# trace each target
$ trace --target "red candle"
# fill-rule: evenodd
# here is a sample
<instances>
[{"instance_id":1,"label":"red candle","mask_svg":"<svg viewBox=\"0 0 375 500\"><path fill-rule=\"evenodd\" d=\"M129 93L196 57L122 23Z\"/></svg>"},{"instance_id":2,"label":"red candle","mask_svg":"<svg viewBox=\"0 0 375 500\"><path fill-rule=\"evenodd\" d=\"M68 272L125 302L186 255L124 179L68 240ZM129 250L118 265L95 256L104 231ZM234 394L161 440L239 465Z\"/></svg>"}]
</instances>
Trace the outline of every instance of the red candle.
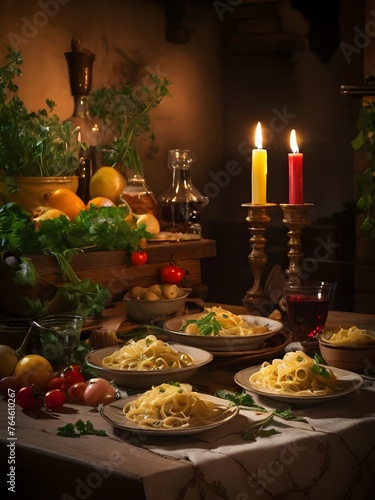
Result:
<instances>
[{"instance_id":1,"label":"red candle","mask_svg":"<svg viewBox=\"0 0 375 500\"><path fill-rule=\"evenodd\" d=\"M299 151L297 143L295 130L293 129L290 136L290 146L293 152L288 154L289 180L289 204L303 204L303 154L299 153Z\"/></svg>"}]
</instances>

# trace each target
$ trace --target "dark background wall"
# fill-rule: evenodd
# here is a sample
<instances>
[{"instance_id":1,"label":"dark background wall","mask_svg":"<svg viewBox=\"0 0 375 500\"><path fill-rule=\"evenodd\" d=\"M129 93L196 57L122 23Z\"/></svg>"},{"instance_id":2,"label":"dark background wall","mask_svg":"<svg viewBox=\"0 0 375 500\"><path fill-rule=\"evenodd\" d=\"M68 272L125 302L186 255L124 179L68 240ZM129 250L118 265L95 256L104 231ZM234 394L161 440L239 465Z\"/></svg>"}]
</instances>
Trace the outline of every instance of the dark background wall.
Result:
<instances>
[{"instance_id":1,"label":"dark background wall","mask_svg":"<svg viewBox=\"0 0 375 500\"><path fill-rule=\"evenodd\" d=\"M177 147L193 149L199 158L192 172L194 183L204 193L215 184L216 188L203 215L203 235L218 241L218 258L204 265L204 272L213 300L221 299L237 303L252 282L246 258L250 250L246 214L241 204L250 201L250 152L253 147L256 122L261 120L265 133L264 147L268 150L268 201L282 203L288 200L287 158L290 130L296 128L300 150L304 155L305 183L305 201L315 204L312 212L314 223L307 237L316 238L322 225L330 226L341 246L350 245L342 254L347 262L352 259L350 240L332 220L332 215L343 212L349 216L342 227L352 227L351 211L346 211L353 201L353 153L350 143L356 132L356 118L361 101L340 95L340 84L359 83L363 80L363 49L356 40L357 29L363 28L365 3L347 0L305 2L294 0L217 2L193 0L157 1L114 0L105 4L96 0L57 1L2 0L0 7L0 55L5 54L5 46L10 44L22 51L24 62L20 87L21 95L31 109L42 107L47 97L57 102L57 114L67 119L74 110L64 52L69 51L72 37L80 37L83 45L96 54L93 86L112 85L123 79L139 84L149 70L167 78L172 82L170 90L173 97L165 99L153 115L157 151L148 144L141 145L148 184L158 197L172 181L166 163L166 150ZM286 238L281 209L272 209L269 238L270 268L275 262L286 266ZM238 165L238 175L228 175L228 165L234 162ZM355 48L349 57L342 43Z\"/></svg>"}]
</instances>

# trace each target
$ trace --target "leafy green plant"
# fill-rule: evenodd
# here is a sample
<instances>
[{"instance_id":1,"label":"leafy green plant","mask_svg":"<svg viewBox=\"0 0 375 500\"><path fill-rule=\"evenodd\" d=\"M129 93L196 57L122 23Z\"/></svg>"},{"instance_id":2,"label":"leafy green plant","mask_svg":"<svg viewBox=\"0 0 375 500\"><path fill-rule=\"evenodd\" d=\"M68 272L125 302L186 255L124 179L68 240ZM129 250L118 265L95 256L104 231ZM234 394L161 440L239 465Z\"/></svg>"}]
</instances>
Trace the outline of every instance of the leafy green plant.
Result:
<instances>
[{"instance_id":1,"label":"leafy green plant","mask_svg":"<svg viewBox=\"0 0 375 500\"><path fill-rule=\"evenodd\" d=\"M23 63L21 53L13 51L9 46L6 62L0 69L0 179L4 182L5 192L14 193L17 189L14 176L26 176L37 177L70 175L74 173L79 163L79 145L68 121L62 122L54 112L56 104L51 99L46 99L46 108L35 111L29 111L18 94L19 87L14 80L22 74L20 67Z\"/></svg>"},{"instance_id":2,"label":"leafy green plant","mask_svg":"<svg viewBox=\"0 0 375 500\"><path fill-rule=\"evenodd\" d=\"M370 237L375 239L375 102L371 101L362 107L359 112L357 126L359 130L358 134L353 140L351 144L355 150L362 150L366 151L368 157L369 163L368 167L362 172L356 176L356 189L358 194L357 207L363 212L365 216L361 226L362 231L369 235Z\"/></svg>"},{"instance_id":3,"label":"leafy green plant","mask_svg":"<svg viewBox=\"0 0 375 500\"><path fill-rule=\"evenodd\" d=\"M93 89L89 97L90 111L92 115L99 117L108 128L112 137L111 141L101 146L104 164L111 165L122 164L142 176L143 172L142 162L137 149L137 142L142 138L156 139L152 129L150 111L159 105L165 96L170 96L168 88L171 83L165 78L161 79L157 74L148 74L150 84L134 87L127 83L121 82L116 86Z\"/></svg>"},{"instance_id":4,"label":"leafy green plant","mask_svg":"<svg viewBox=\"0 0 375 500\"><path fill-rule=\"evenodd\" d=\"M19 263L17 267L13 272L13 279L16 284L34 286L41 280L32 262L31 254L44 254L56 260L63 284L56 287L56 292L50 301L43 302L38 298L25 297L27 311L30 316L39 316L48 312L59 299L64 299L75 312L87 317L102 312L111 294L107 288L88 279L82 280L78 278L70 263L73 256L82 251L107 250L123 250L130 253L139 247L139 242L141 238L149 239L152 235L148 232L146 224L139 224L136 228L132 228L124 219L128 212L127 207L104 207L97 209L93 206L88 210L82 211L72 222L63 215L57 218L41 221L38 229L23 207L16 203L9 203L0 207L0 252L11 254L17 258Z\"/></svg>"}]
</instances>

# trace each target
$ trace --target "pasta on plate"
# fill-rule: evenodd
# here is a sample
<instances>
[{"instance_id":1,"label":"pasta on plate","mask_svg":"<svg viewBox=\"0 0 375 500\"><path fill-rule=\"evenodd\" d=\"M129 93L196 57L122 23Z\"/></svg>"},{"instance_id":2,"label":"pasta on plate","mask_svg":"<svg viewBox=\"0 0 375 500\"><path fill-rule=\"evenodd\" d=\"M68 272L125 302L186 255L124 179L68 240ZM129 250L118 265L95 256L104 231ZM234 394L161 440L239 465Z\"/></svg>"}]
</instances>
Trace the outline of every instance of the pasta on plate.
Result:
<instances>
[{"instance_id":1,"label":"pasta on plate","mask_svg":"<svg viewBox=\"0 0 375 500\"><path fill-rule=\"evenodd\" d=\"M194 364L194 360L189 354L178 351L171 346L159 339L153 335L149 335L140 341L131 340L121 348L110 355L103 358L102 363L104 367L112 369L125 370L149 371L156 370L175 369L190 366Z\"/></svg>"},{"instance_id":2,"label":"pasta on plate","mask_svg":"<svg viewBox=\"0 0 375 500\"><path fill-rule=\"evenodd\" d=\"M251 325L239 316L221 307L206 308L199 319L189 319L181 326L180 331L190 335L215 336L248 336L256 334L265 333L270 331L267 326L261 325Z\"/></svg>"},{"instance_id":3,"label":"pasta on plate","mask_svg":"<svg viewBox=\"0 0 375 500\"><path fill-rule=\"evenodd\" d=\"M332 371L316 363L315 360L302 351L287 352L282 359L275 359L271 362L265 362L261 365L260 370L252 374L249 379L250 383L255 387L260 389L264 389L275 394L280 394L300 396L324 396L338 391L342 389L338 380Z\"/></svg>"},{"instance_id":4,"label":"pasta on plate","mask_svg":"<svg viewBox=\"0 0 375 500\"><path fill-rule=\"evenodd\" d=\"M138 426L144 428L163 428L167 429L176 428L183 428L210 424L221 419L225 413L233 411L233 408L224 405L220 406L214 402L203 398L193 390L191 385L186 383L165 383L153 387L142 395L124 405L123 412L127 418L137 423Z\"/></svg>"},{"instance_id":5,"label":"pasta on plate","mask_svg":"<svg viewBox=\"0 0 375 500\"><path fill-rule=\"evenodd\" d=\"M339 327L337 331L331 332L326 332L322 337L324 341L330 344L337 345L343 345L362 346L375 344L375 335L369 333L364 329L360 329L355 326L349 327L351 328L346 329Z\"/></svg>"}]
</instances>

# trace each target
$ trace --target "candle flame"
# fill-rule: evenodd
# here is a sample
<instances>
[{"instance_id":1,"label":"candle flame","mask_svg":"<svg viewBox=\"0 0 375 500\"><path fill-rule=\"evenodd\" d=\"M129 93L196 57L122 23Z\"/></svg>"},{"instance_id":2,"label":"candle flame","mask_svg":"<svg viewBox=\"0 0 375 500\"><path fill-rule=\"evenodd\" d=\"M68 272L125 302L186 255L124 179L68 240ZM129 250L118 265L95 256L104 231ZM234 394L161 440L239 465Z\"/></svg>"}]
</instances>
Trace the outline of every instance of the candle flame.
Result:
<instances>
[{"instance_id":1,"label":"candle flame","mask_svg":"<svg viewBox=\"0 0 375 500\"><path fill-rule=\"evenodd\" d=\"M296 134L295 130L294 129L291 131L290 138L290 146L293 153L297 153L299 152L299 148L297 143Z\"/></svg>"},{"instance_id":2,"label":"candle flame","mask_svg":"<svg viewBox=\"0 0 375 500\"><path fill-rule=\"evenodd\" d=\"M256 127L255 140L255 144L258 149L262 149L262 131L261 124L262 123L258 122Z\"/></svg>"}]
</instances>

